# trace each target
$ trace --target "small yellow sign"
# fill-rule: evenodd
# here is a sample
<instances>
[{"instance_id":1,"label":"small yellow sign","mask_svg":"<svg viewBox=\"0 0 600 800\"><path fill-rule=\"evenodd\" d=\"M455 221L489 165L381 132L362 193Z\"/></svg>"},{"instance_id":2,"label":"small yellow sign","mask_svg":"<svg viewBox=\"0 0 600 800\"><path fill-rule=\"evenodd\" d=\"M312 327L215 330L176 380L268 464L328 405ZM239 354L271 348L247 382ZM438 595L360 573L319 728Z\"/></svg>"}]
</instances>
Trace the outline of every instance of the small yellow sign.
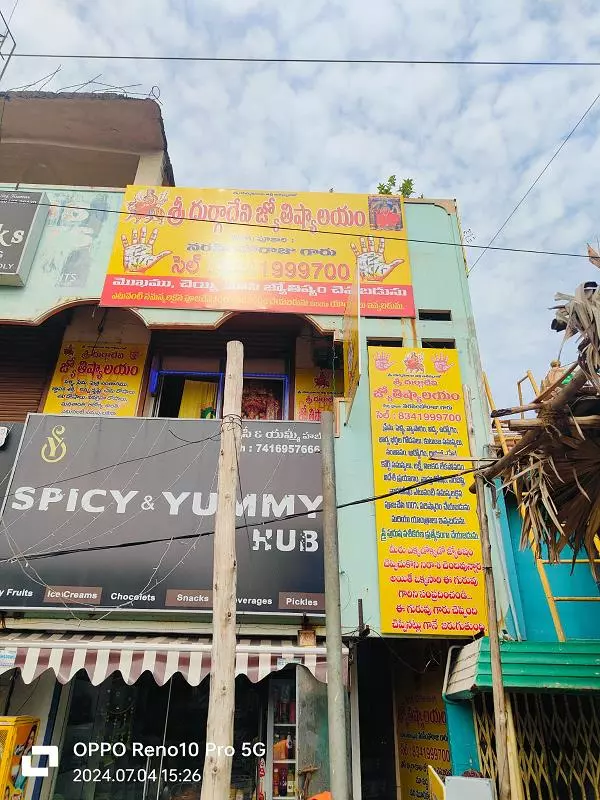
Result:
<instances>
[{"instance_id":1,"label":"small yellow sign","mask_svg":"<svg viewBox=\"0 0 600 800\"><path fill-rule=\"evenodd\" d=\"M320 421L322 411L333 411L334 383L336 377L332 371L333 370L315 368L311 369L300 369L296 371L295 380L295 393L294 418L299 421Z\"/></svg>"},{"instance_id":2,"label":"small yellow sign","mask_svg":"<svg viewBox=\"0 0 600 800\"><path fill-rule=\"evenodd\" d=\"M381 620L381 632L434 636L471 636L485 628L486 619L482 554L475 496L469 492L466 478L458 474L465 464L453 459L470 456L463 392L457 351L449 350L369 347L369 376L375 493L379 495L446 474L454 475L376 502Z\"/></svg>"},{"instance_id":3,"label":"small yellow sign","mask_svg":"<svg viewBox=\"0 0 600 800\"><path fill-rule=\"evenodd\" d=\"M64 341L59 356L43 410L46 414L86 414L98 416L117 417L135 416L141 388L147 351L147 344L127 344L117 343L97 344L90 342Z\"/></svg>"}]
</instances>

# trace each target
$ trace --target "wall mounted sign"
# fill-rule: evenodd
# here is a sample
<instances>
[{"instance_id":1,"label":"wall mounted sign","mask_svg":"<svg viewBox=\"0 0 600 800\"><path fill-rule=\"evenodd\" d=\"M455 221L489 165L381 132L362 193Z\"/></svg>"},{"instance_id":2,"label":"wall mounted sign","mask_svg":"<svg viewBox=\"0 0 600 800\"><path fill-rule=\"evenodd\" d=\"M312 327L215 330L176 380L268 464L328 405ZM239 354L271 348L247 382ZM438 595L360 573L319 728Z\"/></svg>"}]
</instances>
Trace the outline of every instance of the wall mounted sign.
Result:
<instances>
[{"instance_id":1,"label":"wall mounted sign","mask_svg":"<svg viewBox=\"0 0 600 800\"><path fill-rule=\"evenodd\" d=\"M43 411L50 414L89 414L97 416L135 416L141 388L147 351L147 344L104 343L64 341L56 366Z\"/></svg>"},{"instance_id":2,"label":"wall mounted sign","mask_svg":"<svg viewBox=\"0 0 600 800\"><path fill-rule=\"evenodd\" d=\"M25 286L31 266L44 226L48 212L48 201L43 192L0 191L0 285Z\"/></svg>"},{"instance_id":3,"label":"wall mounted sign","mask_svg":"<svg viewBox=\"0 0 600 800\"><path fill-rule=\"evenodd\" d=\"M212 609L213 555L220 421L40 415L29 416L3 512L0 541L0 608L52 609L67 612L72 608L189 612ZM244 494L237 502L238 613L321 616L325 609L322 541L321 434L319 424L288 422L244 422L239 480ZM129 544L144 541L140 546L93 550L97 546ZM81 551L63 555L53 555L60 550ZM45 553L52 557L35 559L30 556Z\"/></svg>"},{"instance_id":4,"label":"wall mounted sign","mask_svg":"<svg viewBox=\"0 0 600 800\"><path fill-rule=\"evenodd\" d=\"M468 477L457 475L375 502L379 571L379 584L382 632L435 636L473 636L486 626L486 617L481 543L475 496L468 489ZM464 464L455 460L443 461L439 458L470 457L463 391L457 351L387 347L369 347L369 381L371 400L371 423L375 494L379 495L435 476L460 472Z\"/></svg>"},{"instance_id":5,"label":"wall mounted sign","mask_svg":"<svg viewBox=\"0 0 600 800\"><path fill-rule=\"evenodd\" d=\"M241 310L343 316L357 269L360 273L362 316L415 317L403 198L354 194L277 192L136 186L127 188L100 304L111 307Z\"/></svg>"}]
</instances>

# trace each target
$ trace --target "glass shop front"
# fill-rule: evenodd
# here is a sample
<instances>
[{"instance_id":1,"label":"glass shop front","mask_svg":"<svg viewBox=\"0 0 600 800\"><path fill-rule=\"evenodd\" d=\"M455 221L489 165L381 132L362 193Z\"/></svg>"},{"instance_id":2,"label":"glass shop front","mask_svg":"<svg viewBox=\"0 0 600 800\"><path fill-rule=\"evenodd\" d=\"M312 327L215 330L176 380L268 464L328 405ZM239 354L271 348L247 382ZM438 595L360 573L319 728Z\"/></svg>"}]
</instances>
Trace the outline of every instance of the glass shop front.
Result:
<instances>
[{"instance_id":1,"label":"glass shop front","mask_svg":"<svg viewBox=\"0 0 600 800\"><path fill-rule=\"evenodd\" d=\"M145 672L130 686L117 671L97 686L92 685L86 671L80 670L71 681L71 696L65 725L59 764L51 797L56 800L198 800L207 745L206 736L210 679L206 678L197 686L191 686L178 672L163 686L158 685L150 672ZM254 684L243 674L236 678L234 730L230 800L274 800L297 797L303 777L300 770L317 762L318 772L311 774L310 794L325 787L328 779L326 687L303 666L290 665Z\"/></svg>"}]
</instances>

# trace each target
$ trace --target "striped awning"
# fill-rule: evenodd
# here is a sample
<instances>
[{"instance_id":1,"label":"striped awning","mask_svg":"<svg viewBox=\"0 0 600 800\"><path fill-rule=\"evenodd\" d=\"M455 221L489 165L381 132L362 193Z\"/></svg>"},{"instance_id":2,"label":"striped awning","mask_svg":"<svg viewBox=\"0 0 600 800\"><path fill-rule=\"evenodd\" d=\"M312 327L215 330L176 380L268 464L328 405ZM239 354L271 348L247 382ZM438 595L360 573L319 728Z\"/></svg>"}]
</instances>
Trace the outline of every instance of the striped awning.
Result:
<instances>
[{"instance_id":1,"label":"striped awning","mask_svg":"<svg viewBox=\"0 0 600 800\"><path fill-rule=\"evenodd\" d=\"M107 635L54 634L12 632L0 636L0 674L15 668L19 669L24 683L31 683L47 670L53 671L61 685L69 682L79 670L85 670L92 684L98 685L113 673L119 672L127 684L131 685L146 671L151 673L158 685L164 685L175 673L180 673L190 685L197 686L210 673L212 645L211 637L151 637ZM293 640L275 639L237 639L235 675L245 675L255 683L290 664L299 664L305 667L321 682L327 682L327 651L324 645L308 648L298 646ZM345 681L348 673L348 650L344 646L343 653Z\"/></svg>"}]
</instances>

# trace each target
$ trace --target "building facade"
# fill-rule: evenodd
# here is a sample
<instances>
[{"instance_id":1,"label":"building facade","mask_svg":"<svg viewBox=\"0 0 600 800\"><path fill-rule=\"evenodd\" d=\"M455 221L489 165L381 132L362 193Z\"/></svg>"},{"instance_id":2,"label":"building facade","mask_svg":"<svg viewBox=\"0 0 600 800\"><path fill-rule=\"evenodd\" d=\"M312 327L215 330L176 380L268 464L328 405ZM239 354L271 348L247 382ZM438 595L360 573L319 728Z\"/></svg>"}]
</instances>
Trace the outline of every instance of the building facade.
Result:
<instances>
[{"instance_id":1,"label":"building facade","mask_svg":"<svg viewBox=\"0 0 600 800\"><path fill-rule=\"evenodd\" d=\"M0 570L3 616L1 685L5 716L28 714L41 720L37 741L60 747L60 765L46 778L27 782L28 798L147 797L166 787L173 798L196 796L205 742L211 643L212 530L226 345L232 338L244 343L243 431L238 506L239 577L235 741L231 797L235 800L297 796L305 768L314 767L309 793L329 787L324 599L320 517L320 411L335 411L335 450L349 762L353 797L425 797L427 764L448 775L481 766L472 705L444 704L446 668L452 654L486 629L480 544L474 501L464 471L491 441L456 202L317 195L310 225L311 196L288 193L215 192L174 188L160 118L152 101L15 97L14 137L25 173L6 171L0 198L8 209L18 201L40 211L17 266L0 273L0 426L6 430L0 453L0 477L6 490ZM512 564L503 546L507 526L489 509L498 599L507 631L522 623ZM54 132L58 142L80 125L71 156L54 160L29 130L40 103L65 105L65 129ZM252 251L265 257L260 278L225 286L223 273L237 267L215 243L231 225L240 262ZM109 146L100 135L112 113L129 119L127 137ZM134 771L130 790L119 781L89 781L89 770L115 777L117 769ZM358 290L367 313L358 319L348 299ZM355 265L333 257L345 248L356 256ZM250 223L256 223L252 242L238 226ZM112 747L105 753L83 744L104 741ZM56 163L51 181L40 164ZM318 247L301 238L321 233ZM32 140L20 145L19 124Z\"/></svg>"}]
</instances>

